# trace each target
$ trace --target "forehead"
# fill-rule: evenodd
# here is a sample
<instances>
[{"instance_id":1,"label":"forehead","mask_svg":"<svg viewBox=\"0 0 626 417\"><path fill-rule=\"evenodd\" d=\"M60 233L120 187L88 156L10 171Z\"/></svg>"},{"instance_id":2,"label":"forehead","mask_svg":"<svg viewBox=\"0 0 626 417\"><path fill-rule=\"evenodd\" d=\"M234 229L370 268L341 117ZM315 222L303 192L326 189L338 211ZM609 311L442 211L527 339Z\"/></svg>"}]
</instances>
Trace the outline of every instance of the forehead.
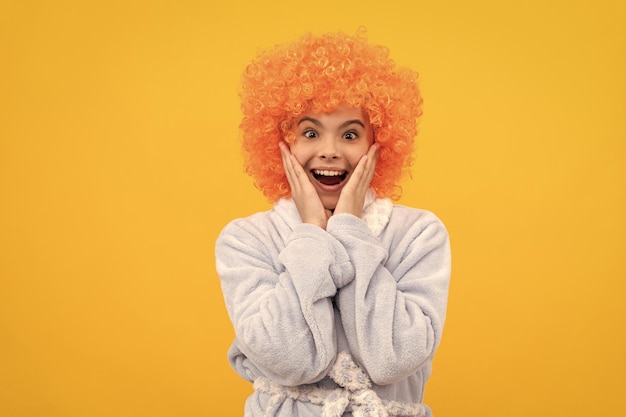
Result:
<instances>
[{"instance_id":1,"label":"forehead","mask_svg":"<svg viewBox=\"0 0 626 417\"><path fill-rule=\"evenodd\" d=\"M317 121L330 123L335 122L342 122L350 120L360 121L366 125L367 119L365 112L360 108L346 106L342 106L330 112L317 112L311 111L303 113L298 119L298 123L304 120L313 119Z\"/></svg>"}]
</instances>

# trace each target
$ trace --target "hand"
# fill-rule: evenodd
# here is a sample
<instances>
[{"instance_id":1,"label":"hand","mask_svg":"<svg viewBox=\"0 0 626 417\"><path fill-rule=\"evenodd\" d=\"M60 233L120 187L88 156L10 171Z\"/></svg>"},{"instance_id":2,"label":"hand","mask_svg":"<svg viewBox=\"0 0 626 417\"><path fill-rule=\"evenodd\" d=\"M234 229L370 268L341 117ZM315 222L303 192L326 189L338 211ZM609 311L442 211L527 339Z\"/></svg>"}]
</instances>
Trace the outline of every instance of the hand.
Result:
<instances>
[{"instance_id":1,"label":"hand","mask_svg":"<svg viewBox=\"0 0 626 417\"><path fill-rule=\"evenodd\" d=\"M306 173L296 158L291 153L286 143L282 142L278 144L281 152L283 164L286 176L291 189L292 197L295 203L301 218L303 222L317 225L325 230L328 218L332 215L330 210L325 209L313 185L310 181Z\"/></svg>"},{"instance_id":2,"label":"hand","mask_svg":"<svg viewBox=\"0 0 626 417\"><path fill-rule=\"evenodd\" d=\"M352 174L348 180L347 184L343 187L336 207L334 213L350 213L360 218L362 214L366 194L374 174L378 155L379 145L374 143L369 149L366 155L361 158Z\"/></svg>"}]
</instances>

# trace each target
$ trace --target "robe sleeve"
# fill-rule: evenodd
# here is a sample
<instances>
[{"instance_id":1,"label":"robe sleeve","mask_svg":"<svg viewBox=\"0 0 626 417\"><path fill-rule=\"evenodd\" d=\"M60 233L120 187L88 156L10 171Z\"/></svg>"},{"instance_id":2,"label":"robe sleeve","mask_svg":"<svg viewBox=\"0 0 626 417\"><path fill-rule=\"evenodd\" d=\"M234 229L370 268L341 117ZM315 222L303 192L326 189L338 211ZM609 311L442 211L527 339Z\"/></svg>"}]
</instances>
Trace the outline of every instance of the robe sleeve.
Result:
<instances>
[{"instance_id":1,"label":"robe sleeve","mask_svg":"<svg viewBox=\"0 0 626 417\"><path fill-rule=\"evenodd\" d=\"M230 223L222 232L216 241L216 264L227 309L236 334L235 347L265 376L283 385L291 386L315 382L323 378L335 360L337 347L332 298L339 288L354 279L354 271L347 252L337 240L318 227L306 224L298 224L283 242L271 233L266 233L244 219Z\"/></svg>"},{"instance_id":2,"label":"robe sleeve","mask_svg":"<svg viewBox=\"0 0 626 417\"><path fill-rule=\"evenodd\" d=\"M441 221L430 212L405 208L400 222L393 223L388 226L397 229L385 244L372 234L362 220L349 214L336 215L329 219L327 230L340 241L348 253L355 272L355 279L339 290L337 298L341 319L351 352L355 359L364 366L374 383L381 385L390 384L416 372L427 361L431 359L440 341L445 318L451 265L448 233Z\"/></svg>"}]
</instances>

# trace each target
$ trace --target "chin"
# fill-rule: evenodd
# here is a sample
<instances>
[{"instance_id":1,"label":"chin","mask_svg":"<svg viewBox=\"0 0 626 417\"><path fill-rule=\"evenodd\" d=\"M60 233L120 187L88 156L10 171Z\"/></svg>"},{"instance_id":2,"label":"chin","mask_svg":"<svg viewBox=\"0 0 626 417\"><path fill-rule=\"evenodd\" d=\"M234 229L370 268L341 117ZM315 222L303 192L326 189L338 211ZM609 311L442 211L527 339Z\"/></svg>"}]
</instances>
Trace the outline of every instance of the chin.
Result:
<instances>
[{"instance_id":1,"label":"chin","mask_svg":"<svg viewBox=\"0 0 626 417\"><path fill-rule=\"evenodd\" d=\"M322 204L326 210L334 211L338 202L337 199L323 199L321 200Z\"/></svg>"}]
</instances>

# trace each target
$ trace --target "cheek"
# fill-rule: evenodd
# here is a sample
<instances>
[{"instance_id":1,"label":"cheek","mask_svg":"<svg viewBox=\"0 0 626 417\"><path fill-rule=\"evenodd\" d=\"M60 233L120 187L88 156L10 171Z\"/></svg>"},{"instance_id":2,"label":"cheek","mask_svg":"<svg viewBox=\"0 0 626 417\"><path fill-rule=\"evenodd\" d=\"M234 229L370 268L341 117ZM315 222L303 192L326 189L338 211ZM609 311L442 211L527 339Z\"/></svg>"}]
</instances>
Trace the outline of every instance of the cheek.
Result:
<instances>
[{"instance_id":1,"label":"cheek","mask_svg":"<svg viewBox=\"0 0 626 417\"><path fill-rule=\"evenodd\" d=\"M355 167L363 156L366 155L369 149L369 146L365 146L359 149L359 150L352 153L350 158L350 162L353 167Z\"/></svg>"},{"instance_id":2,"label":"cheek","mask_svg":"<svg viewBox=\"0 0 626 417\"><path fill-rule=\"evenodd\" d=\"M291 144L290 149L291 153L302 166L307 160L304 150L301 147L292 145Z\"/></svg>"}]
</instances>

